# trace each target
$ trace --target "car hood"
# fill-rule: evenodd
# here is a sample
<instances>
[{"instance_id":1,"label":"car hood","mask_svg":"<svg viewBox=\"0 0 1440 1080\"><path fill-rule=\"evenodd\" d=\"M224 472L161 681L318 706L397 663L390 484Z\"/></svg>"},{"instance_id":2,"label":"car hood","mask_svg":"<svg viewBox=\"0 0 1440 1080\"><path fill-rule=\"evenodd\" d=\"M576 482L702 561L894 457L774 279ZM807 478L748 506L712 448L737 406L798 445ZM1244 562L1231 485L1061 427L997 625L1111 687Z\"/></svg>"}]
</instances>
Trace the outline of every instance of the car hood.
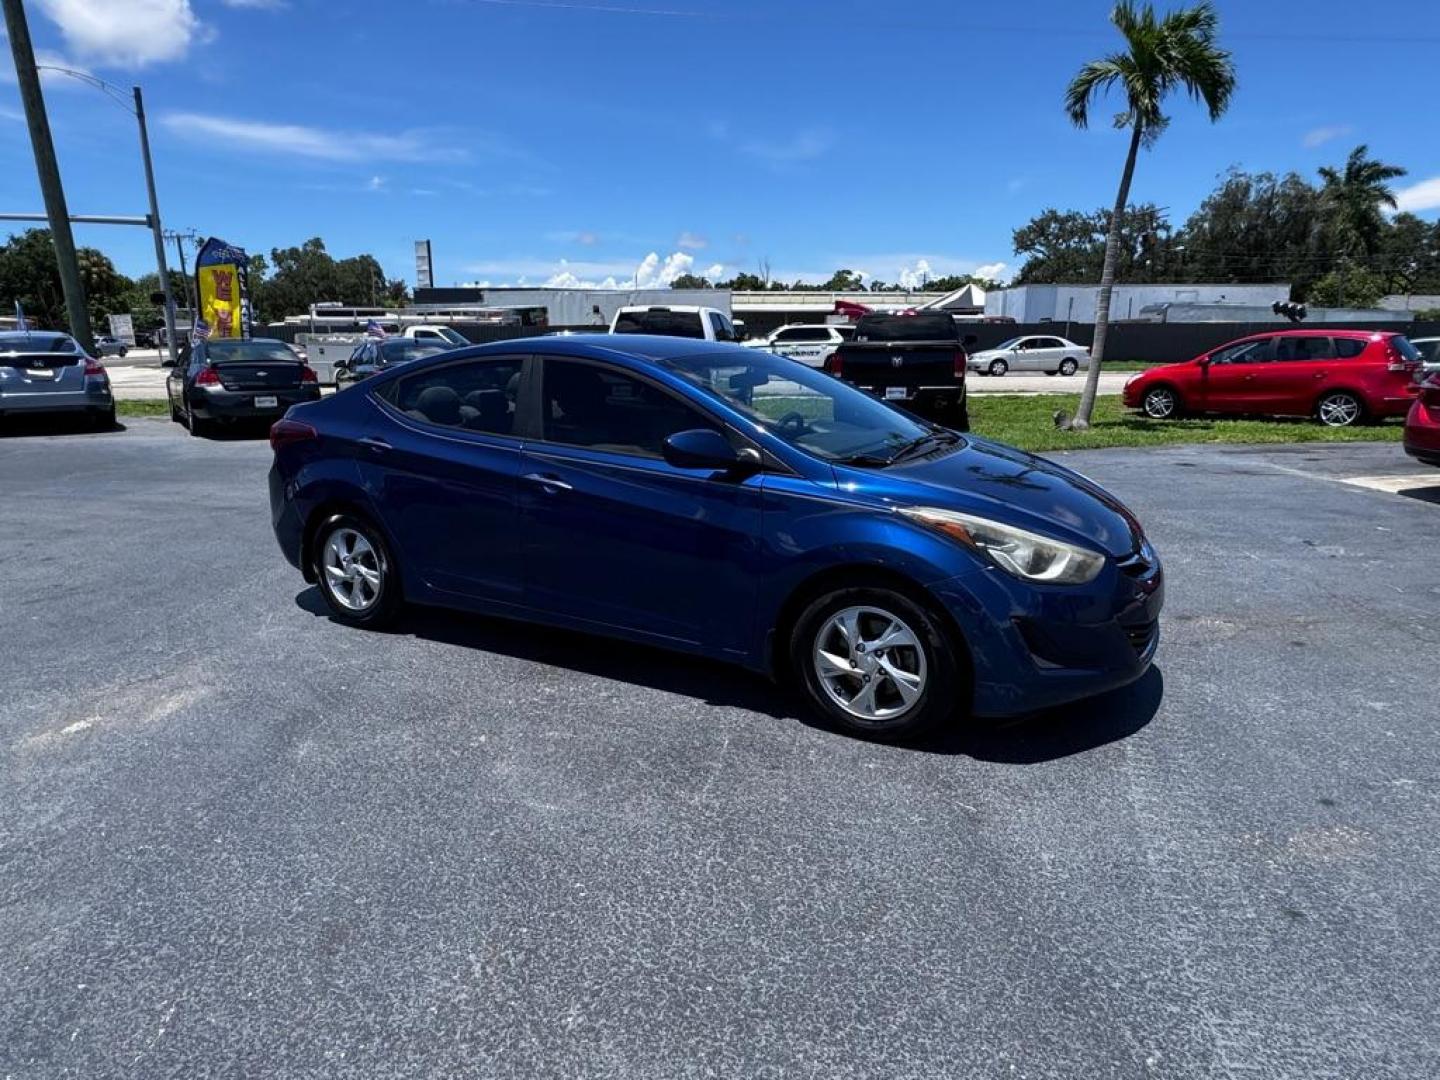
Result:
<instances>
[{"instance_id":1,"label":"car hood","mask_svg":"<svg viewBox=\"0 0 1440 1080\"><path fill-rule=\"evenodd\" d=\"M989 440L967 436L964 447L878 470L836 467L843 486L851 483L897 506L931 506L974 514L1085 545L1119 558L1137 550L1144 534L1137 519L1118 499L1090 480L1051 461Z\"/></svg>"},{"instance_id":2,"label":"car hood","mask_svg":"<svg viewBox=\"0 0 1440 1080\"><path fill-rule=\"evenodd\" d=\"M991 359L1008 354L1008 350L987 349L985 350L974 351L969 353L969 359L972 361L983 359Z\"/></svg>"}]
</instances>

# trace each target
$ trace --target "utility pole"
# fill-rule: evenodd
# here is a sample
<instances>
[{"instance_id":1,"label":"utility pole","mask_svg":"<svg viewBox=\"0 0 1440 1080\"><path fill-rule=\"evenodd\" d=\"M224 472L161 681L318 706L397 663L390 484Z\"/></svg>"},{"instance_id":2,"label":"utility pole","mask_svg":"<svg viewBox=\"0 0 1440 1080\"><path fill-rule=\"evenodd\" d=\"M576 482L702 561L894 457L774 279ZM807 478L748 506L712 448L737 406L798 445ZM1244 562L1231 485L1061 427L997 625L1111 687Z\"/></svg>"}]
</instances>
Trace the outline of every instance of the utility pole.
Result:
<instances>
[{"instance_id":1,"label":"utility pole","mask_svg":"<svg viewBox=\"0 0 1440 1080\"><path fill-rule=\"evenodd\" d=\"M164 299L164 317L169 355L172 363L178 362L178 344L176 338L174 299L166 265L162 225L160 218L141 89L136 85L133 90L149 204L149 216Z\"/></svg>"},{"instance_id":2,"label":"utility pole","mask_svg":"<svg viewBox=\"0 0 1440 1080\"><path fill-rule=\"evenodd\" d=\"M13 53L19 90L28 124L38 175L57 259L71 333L87 352L93 352L94 346L83 284L80 274L71 226L56 159L26 17L21 0L0 0Z\"/></svg>"}]
</instances>

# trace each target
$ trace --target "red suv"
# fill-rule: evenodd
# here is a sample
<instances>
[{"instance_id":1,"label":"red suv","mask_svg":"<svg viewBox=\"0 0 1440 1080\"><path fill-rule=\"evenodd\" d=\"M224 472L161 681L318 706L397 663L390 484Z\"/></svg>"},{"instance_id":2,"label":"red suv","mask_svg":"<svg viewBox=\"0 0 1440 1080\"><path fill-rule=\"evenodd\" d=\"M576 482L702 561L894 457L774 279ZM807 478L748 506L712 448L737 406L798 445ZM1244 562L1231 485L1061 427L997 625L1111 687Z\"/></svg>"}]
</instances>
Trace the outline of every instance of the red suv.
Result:
<instances>
[{"instance_id":1,"label":"red suv","mask_svg":"<svg viewBox=\"0 0 1440 1080\"><path fill-rule=\"evenodd\" d=\"M1253 335L1222 346L1191 361L1152 368L1126 382L1124 404L1155 419L1171 419L1185 412L1314 416L1325 426L1344 427L1361 421L1406 416L1416 395L1415 376L1421 363L1419 353L1403 335L1392 332L1332 330L1293 330Z\"/></svg>"}]
</instances>

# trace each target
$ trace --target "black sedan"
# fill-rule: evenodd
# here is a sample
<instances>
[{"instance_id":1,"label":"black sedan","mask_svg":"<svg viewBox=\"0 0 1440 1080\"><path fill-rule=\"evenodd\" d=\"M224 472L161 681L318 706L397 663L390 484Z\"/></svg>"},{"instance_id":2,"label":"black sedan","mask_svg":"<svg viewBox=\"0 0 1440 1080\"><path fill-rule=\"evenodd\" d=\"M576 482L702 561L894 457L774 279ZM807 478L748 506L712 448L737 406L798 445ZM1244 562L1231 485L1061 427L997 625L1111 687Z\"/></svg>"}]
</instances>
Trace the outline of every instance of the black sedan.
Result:
<instances>
[{"instance_id":1,"label":"black sedan","mask_svg":"<svg viewBox=\"0 0 1440 1080\"><path fill-rule=\"evenodd\" d=\"M442 342L395 337L380 339L368 339L357 347L346 362L336 367L336 383L341 388L395 366L451 349L451 345Z\"/></svg>"},{"instance_id":2,"label":"black sedan","mask_svg":"<svg viewBox=\"0 0 1440 1080\"><path fill-rule=\"evenodd\" d=\"M185 424L193 436L207 433L215 423L279 419L294 404L318 400L322 393L315 373L285 342L269 339L222 339L183 344L178 363L166 379L171 420Z\"/></svg>"}]
</instances>

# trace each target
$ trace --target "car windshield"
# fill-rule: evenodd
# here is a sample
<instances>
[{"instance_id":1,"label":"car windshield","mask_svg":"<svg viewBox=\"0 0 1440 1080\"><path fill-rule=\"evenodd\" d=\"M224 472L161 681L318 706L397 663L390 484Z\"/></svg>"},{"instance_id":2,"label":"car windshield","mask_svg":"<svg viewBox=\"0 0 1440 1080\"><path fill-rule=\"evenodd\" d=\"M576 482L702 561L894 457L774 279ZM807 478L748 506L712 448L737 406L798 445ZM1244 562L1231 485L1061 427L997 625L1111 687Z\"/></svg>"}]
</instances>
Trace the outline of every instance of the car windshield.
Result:
<instances>
[{"instance_id":1,"label":"car windshield","mask_svg":"<svg viewBox=\"0 0 1440 1080\"><path fill-rule=\"evenodd\" d=\"M448 351L448 346L434 341L425 341L402 339L384 341L380 346L381 359L384 364L393 364L402 363L442 352Z\"/></svg>"},{"instance_id":2,"label":"car windshield","mask_svg":"<svg viewBox=\"0 0 1440 1080\"><path fill-rule=\"evenodd\" d=\"M207 345L206 356L211 364L245 362L271 362L276 361L299 362L296 354L284 342L252 339L238 340L211 340Z\"/></svg>"},{"instance_id":3,"label":"car windshield","mask_svg":"<svg viewBox=\"0 0 1440 1080\"><path fill-rule=\"evenodd\" d=\"M1021 337L1015 337L999 343L1001 344L991 347L996 350L1007 350L1016 347L1022 339Z\"/></svg>"},{"instance_id":4,"label":"car windshield","mask_svg":"<svg viewBox=\"0 0 1440 1080\"><path fill-rule=\"evenodd\" d=\"M664 360L662 365L756 422L768 432L798 448L826 460L837 461L864 458L886 459L936 430L825 373L772 353L746 349L728 349Z\"/></svg>"}]
</instances>

